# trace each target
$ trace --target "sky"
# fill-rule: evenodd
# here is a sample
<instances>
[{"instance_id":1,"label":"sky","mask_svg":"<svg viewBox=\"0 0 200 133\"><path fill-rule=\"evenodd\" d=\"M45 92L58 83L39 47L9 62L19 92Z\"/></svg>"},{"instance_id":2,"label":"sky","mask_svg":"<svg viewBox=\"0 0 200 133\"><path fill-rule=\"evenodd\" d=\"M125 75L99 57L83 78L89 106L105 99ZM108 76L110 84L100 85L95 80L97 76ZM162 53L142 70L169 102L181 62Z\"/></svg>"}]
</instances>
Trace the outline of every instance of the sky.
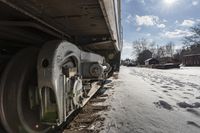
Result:
<instances>
[{"instance_id":1,"label":"sky","mask_svg":"<svg viewBox=\"0 0 200 133\"><path fill-rule=\"evenodd\" d=\"M184 36L190 36L193 34L190 30L190 27L194 26L200 22L200 0L122 0L122 15L123 37L123 42L122 59L131 58L135 58L132 47L132 43L133 41L141 38L145 38L150 41L155 41L157 45L164 45L171 41L175 44L176 49L183 47L182 41Z\"/></svg>"}]
</instances>

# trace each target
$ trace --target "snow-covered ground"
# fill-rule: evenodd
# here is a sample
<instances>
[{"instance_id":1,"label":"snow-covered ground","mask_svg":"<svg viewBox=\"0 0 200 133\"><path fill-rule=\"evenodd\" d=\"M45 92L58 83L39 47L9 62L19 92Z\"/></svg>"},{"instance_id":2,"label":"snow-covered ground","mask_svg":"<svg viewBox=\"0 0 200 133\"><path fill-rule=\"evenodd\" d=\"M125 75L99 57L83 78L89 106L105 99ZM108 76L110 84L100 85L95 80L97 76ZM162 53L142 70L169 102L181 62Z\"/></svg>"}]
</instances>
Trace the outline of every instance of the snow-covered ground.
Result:
<instances>
[{"instance_id":1,"label":"snow-covered ground","mask_svg":"<svg viewBox=\"0 0 200 133\"><path fill-rule=\"evenodd\" d=\"M104 128L101 133L164 133L200 133L200 68L196 67L184 67L180 69L163 70L143 68L131 67L121 67L121 70L119 74L119 78L113 81L114 86L113 87L114 89L109 92L110 96L104 104L110 105L111 109L108 111L101 113L106 118L104 122Z\"/></svg>"}]
</instances>

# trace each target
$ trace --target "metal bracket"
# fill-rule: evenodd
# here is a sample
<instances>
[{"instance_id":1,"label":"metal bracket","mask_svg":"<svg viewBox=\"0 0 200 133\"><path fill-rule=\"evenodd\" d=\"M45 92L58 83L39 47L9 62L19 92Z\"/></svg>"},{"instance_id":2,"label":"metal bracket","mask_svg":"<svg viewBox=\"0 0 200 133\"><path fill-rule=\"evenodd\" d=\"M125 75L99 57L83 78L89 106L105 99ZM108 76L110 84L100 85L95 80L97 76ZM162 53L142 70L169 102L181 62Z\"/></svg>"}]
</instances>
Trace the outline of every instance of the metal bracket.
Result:
<instances>
[{"instance_id":1,"label":"metal bracket","mask_svg":"<svg viewBox=\"0 0 200 133\"><path fill-rule=\"evenodd\" d=\"M74 45L68 42L60 41L51 41L44 45L40 51L38 58L37 71L38 69L38 84L40 95L40 99L43 99L41 94L43 88L50 88L54 93L57 106L58 122L57 124L61 124L64 120L65 122L66 113L65 109L66 109L65 90L64 84L65 84L63 72L62 68L64 64L68 61L69 58L73 58L75 62L77 69L80 70L80 57L81 51ZM41 117L44 117L44 115L46 107L45 101L41 101L42 107L41 113Z\"/></svg>"}]
</instances>

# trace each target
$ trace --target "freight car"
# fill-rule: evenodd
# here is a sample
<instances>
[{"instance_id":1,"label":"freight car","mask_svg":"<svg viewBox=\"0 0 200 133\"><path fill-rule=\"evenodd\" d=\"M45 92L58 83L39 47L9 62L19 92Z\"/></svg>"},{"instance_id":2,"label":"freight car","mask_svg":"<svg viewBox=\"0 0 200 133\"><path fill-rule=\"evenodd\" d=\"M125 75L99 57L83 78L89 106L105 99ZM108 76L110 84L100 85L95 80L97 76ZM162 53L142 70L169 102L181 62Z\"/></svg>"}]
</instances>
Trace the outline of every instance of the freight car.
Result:
<instances>
[{"instance_id":1,"label":"freight car","mask_svg":"<svg viewBox=\"0 0 200 133\"><path fill-rule=\"evenodd\" d=\"M0 117L1 125L8 133L33 132L47 132L51 131L53 127L61 125L73 111L84 106L87 101L95 92L103 81L115 71L119 71L120 61L120 56L122 47L121 14L121 5L120 0L0 0L0 72L1 76L0 81Z\"/></svg>"}]
</instances>

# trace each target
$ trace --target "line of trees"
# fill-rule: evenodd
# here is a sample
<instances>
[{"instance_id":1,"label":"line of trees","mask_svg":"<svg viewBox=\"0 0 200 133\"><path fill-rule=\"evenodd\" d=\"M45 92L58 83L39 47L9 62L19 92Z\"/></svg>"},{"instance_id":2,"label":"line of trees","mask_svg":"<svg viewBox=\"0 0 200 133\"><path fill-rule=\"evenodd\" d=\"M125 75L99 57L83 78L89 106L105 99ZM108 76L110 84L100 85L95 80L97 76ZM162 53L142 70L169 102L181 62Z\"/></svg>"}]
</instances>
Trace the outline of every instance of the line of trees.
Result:
<instances>
[{"instance_id":1,"label":"line of trees","mask_svg":"<svg viewBox=\"0 0 200 133\"><path fill-rule=\"evenodd\" d=\"M168 42L166 45L160 46L157 45L156 42L151 42L144 38L140 38L142 39L135 40L133 43L133 53L136 54L137 59L136 59L139 64L142 65L144 64L144 61L151 57L159 59L165 57L170 57L172 58L174 54L175 48L174 50L175 44L172 42Z\"/></svg>"},{"instance_id":2,"label":"line of trees","mask_svg":"<svg viewBox=\"0 0 200 133\"><path fill-rule=\"evenodd\" d=\"M199 24L195 26L190 28L190 29L193 34L192 36L188 36L183 38L183 47L180 49L176 49L175 51L175 44L171 41L166 44L162 46L157 45L155 41L151 42L144 38L142 38L138 39L133 42L133 52L136 56L136 60L138 64L143 65L145 60L152 57L157 59L160 60L161 58L165 58L167 57L178 61L181 62L184 55L193 54L200 54L200 24Z\"/></svg>"},{"instance_id":3,"label":"line of trees","mask_svg":"<svg viewBox=\"0 0 200 133\"><path fill-rule=\"evenodd\" d=\"M190 31L193 32L193 35L188 37L184 37L183 40L183 42L184 46L180 49L176 50L176 52L174 56L176 58L180 60L182 60L183 56L185 55L196 54L200 54L200 24L199 24L195 26L190 28Z\"/></svg>"}]
</instances>

